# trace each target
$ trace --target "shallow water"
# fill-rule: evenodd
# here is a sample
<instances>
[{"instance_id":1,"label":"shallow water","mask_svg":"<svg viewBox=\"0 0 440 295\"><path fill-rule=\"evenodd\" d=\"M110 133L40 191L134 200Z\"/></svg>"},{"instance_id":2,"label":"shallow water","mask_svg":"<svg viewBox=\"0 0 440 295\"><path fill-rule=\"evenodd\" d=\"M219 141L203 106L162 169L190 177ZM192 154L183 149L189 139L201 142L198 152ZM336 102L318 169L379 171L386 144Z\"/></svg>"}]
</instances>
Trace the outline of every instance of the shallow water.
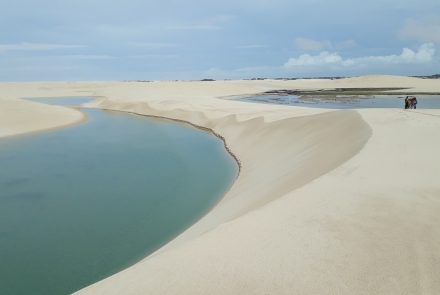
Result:
<instances>
[{"instance_id":1,"label":"shallow water","mask_svg":"<svg viewBox=\"0 0 440 295\"><path fill-rule=\"evenodd\" d=\"M231 156L226 152L222 141L210 134L182 124L121 113L95 110L81 110L87 114L88 119L85 123L53 131L0 139L0 231L0 294L68 294L114 273L132 264L157 249L193 223L215 205L236 177L237 165ZM57 104L77 104L85 101L58 100L49 100Z\"/></svg>"},{"instance_id":2,"label":"shallow water","mask_svg":"<svg viewBox=\"0 0 440 295\"><path fill-rule=\"evenodd\" d=\"M257 96L242 97L237 100L243 101L263 103L289 105L305 107L319 108L342 109L371 108L404 108L404 97L395 95L386 95L366 96L361 98L344 96L334 99L318 97L301 98L300 96L292 95L255 95ZM432 95L417 96L418 101L417 108L420 109L440 109L440 96Z\"/></svg>"}]
</instances>

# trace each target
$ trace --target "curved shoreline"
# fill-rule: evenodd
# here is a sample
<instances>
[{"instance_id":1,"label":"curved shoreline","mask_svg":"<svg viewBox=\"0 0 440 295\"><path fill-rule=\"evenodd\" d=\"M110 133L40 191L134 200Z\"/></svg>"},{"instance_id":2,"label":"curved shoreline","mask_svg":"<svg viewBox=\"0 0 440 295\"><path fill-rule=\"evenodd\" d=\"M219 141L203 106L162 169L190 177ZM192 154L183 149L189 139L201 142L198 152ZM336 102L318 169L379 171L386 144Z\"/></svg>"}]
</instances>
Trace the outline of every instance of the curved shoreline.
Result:
<instances>
[{"instance_id":1,"label":"curved shoreline","mask_svg":"<svg viewBox=\"0 0 440 295\"><path fill-rule=\"evenodd\" d=\"M3 136L0 136L0 139L7 138L12 138L26 136L33 135L46 132L50 132L55 131L66 128L74 127L74 126L86 123L89 119L87 115L82 112L78 111L84 116L76 121L68 122L67 122L60 125L29 131L24 131L21 133L11 134ZM69 109L78 109L73 107Z\"/></svg>"},{"instance_id":2,"label":"curved shoreline","mask_svg":"<svg viewBox=\"0 0 440 295\"><path fill-rule=\"evenodd\" d=\"M24 121L19 123L22 125L21 130L10 131L3 134L0 131L0 138L22 136L42 132L48 132L75 125L85 123L88 119L85 114L74 108L66 108L66 107L50 105L31 101L19 98L18 100L25 109L21 110L32 119L24 119L29 122ZM41 126L36 127L33 125L35 120L37 121L44 117L50 117L57 112L62 114L56 118L52 118ZM18 124L13 122L14 118L7 118L12 114L3 114L7 122L6 124ZM37 116L34 113L36 104L41 111L42 109L42 114ZM8 123L9 120L12 121Z\"/></svg>"},{"instance_id":3,"label":"curved shoreline","mask_svg":"<svg viewBox=\"0 0 440 295\"><path fill-rule=\"evenodd\" d=\"M217 202L206 212L185 229L181 232L178 233L166 243L156 250L118 272L118 273L132 267L142 261L150 257L159 253L169 246L171 242L180 236L212 211L216 209L215 208L222 200L228 193L232 188L240 175L242 165L239 159L232 151L228 145L226 140L223 136L216 132L212 129L198 125L192 123L188 121L176 119L164 116L148 115L135 112L110 109L94 107L85 107L83 108L95 109L104 111L108 111L131 114L148 118L159 119L165 120L173 122L180 124L187 125L200 131L205 132L217 138L223 142L223 146L226 151L234 160L237 166L237 173L234 180L225 190L223 194L219 197ZM93 101L89 103L93 104Z\"/></svg>"},{"instance_id":4,"label":"curved shoreline","mask_svg":"<svg viewBox=\"0 0 440 295\"><path fill-rule=\"evenodd\" d=\"M151 259L164 253L168 250L173 249L187 242L200 236L225 222L229 222L237 217L231 216L227 218L221 218L215 216L218 212L223 202L227 201L231 191L232 190L237 188L237 182L241 174L239 173L236 179L230 188L213 208L203 217L182 233L159 249L132 266L108 278L96 283L77 292L79 294L87 291L91 288L94 290L94 287L113 278L117 278L122 273L129 272ZM159 114L153 114L149 111L141 112L128 109L122 104L118 105L118 103L113 104L105 99L91 104L93 108L131 113L149 117L163 118L169 120L185 123L200 129L207 131L223 140L224 144L230 154L234 156L238 161L241 173L243 168L242 163L239 158L231 149L227 143L227 137L212 129L181 118L176 118L171 115L168 116L159 112ZM245 211L239 214L244 216L247 212L257 209L244 206ZM218 219L210 224L209 219ZM264 206L265 201L263 201L263 204L259 206ZM325 112L323 116L328 116ZM331 170L335 168L332 165ZM207 218L208 222L204 222ZM96 291L91 291L93 293Z\"/></svg>"},{"instance_id":5,"label":"curved shoreline","mask_svg":"<svg viewBox=\"0 0 440 295\"><path fill-rule=\"evenodd\" d=\"M18 218L22 213L9 203L7 199L15 199L16 192L38 193L44 196L45 200L36 206L44 209L44 214L31 214L35 224L53 214L52 221L59 225L54 228L29 225L23 231L23 236L40 234L40 240L25 239L10 250L7 245L21 237L13 234L15 227L19 233L22 228L14 226L13 218L6 218L2 229L11 235L0 248L10 253L0 271L7 274L9 265L14 268L5 279L5 286L0 287L5 292L12 290L19 292L24 289L39 294L45 289L51 292L73 292L125 268L140 260L183 231L205 214L210 211L232 184L237 174L237 165L223 148L223 143L211 134L186 124L137 116L126 113L82 108L90 119L89 124L60 131L28 136L22 140L6 139L2 155L4 167L11 167L10 174L6 170L0 178L0 188L5 183L5 190L0 193L1 201L6 198L4 210L13 212L12 216ZM45 257L38 248L34 251L41 254L27 259L19 259L41 242L47 245L59 236L65 237L65 246L54 247L53 253L47 257L47 270L38 259ZM25 183L20 187L8 187L8 181L21 177L29 177L30 186ZM60 280L57 288L44 278L49 276L51 268L60 270L53 275L51 281ZM78 273L77 284L70 280L70 273ZM75 230L68 236L63 236L73 223ZM63 192L63 188L76 182L75 187ZM22 265L34 260L33 267L26 268ZM36 205L27 199L22 206ZM48 170L37 174L33 173L47 166ZM33 155L32 161L26 161L27 154ZM55 176L62 174L61 178L52 183ZM85 174L83 169L96 167ZM18 168L20 172L12 168L15 162ZM41 280L32 280L31 277L41 277ZM20 283L22 274L28 274ZM113 184L112 179L117 179L117 186ZM83 233L95 235L88 238ZM8 148L9 140L14 148ZM80 195L92 198L81 199ZM44 163L42 167L33 163ZM109 242L106 246L101 241ZM67 214L58 215L60 211ZM58 199L53 202L52 196ZM128 247L126 240L131 241ZM9 153L16 157L8 157ZM77 259L72 260L76 253Z\"/></svg>"},{"instance_id":6,"label":"curved shoreline","mask_svg":"<svg viewBox=\"0 0 440 295\"><path fill-rule=\"evenodd\" d=\"M58 108L60 107L69 110L74 110L83 116L78 121L68 122L61 125L51 127L42 129L29 131L22 133L5 136L9 138L13 137L33 135L44 132L48 132L70 127L87 122L88 118L86 114L80 110L82 108L97 109L97 110L108 111L131 114L144 117L151 118L161 119L190 126L191 127L214 136L223 142L224 147L226 151L234 160L237 166L237 174L234 180L228 188L226 188L224 194L218 198L218 200L213 207L186 229L182 232L177 233L172 239L158 249L133 264L129 267L159 252L174 239L179 236L189 228L196 223L206 215L210 213L216 206L227 194L232 187L239 176L242 168L242 165L239 159L232 151L228 145L226 139L221 135L210 128L195 124L194 124L189 121L163 116L152 115L148 115L131 111L123 111L115 109L109 109L105 108L81 106L71 106L51 105L36 101L38 104L46 106L54 106ZM98 101L96 97L91 101L83 104L85 105L92 104ZM54 99L58 99L55 96Z\"/></svg>"},{"instance_id":7,"label":"curved shoreline","mask_svg":"<svg viewBox=\"0 0 440 295\"><path fill-rule=\"evenodd\" d=\"M276 89L300 89L358 87L413 87L410 92L440 92L439 84L434 81L404 77L371 76L337 80L282 81L180 82L134 83L84 84L78 87L110 100L101 102L101 107L169 117L209 128L225 137L229 147L242 163L240 174L229 192L215 208L199 222L154 255L115 275L79 291L78 294L239 294L321 294L330 292L344 294L437 294L440 288L436 274L440 271L437 261L440 242L440 227L438 195L440 188L436 176L440 174L440 159L434 156L440 148L440 140L437 136L440 110L430 110L429 115L397 109L379 109L339 112L267 105L259 105L219 100L214 97L254 93ZM61 85L57 91L67 91Z\"/></svg>"},{"instance_id":8,"label":"curved shoreline","mask_svg":"<svg viewBox=\"0 0 440 295\"><path fill-rule=\"evenodd\" d=\"M179 119L174 119L170 117L153 115L148 115L140 113L129 111L122 111L97 107L96 109L107 111L114 111L118 112L131 114L145 117L150 118L162 119L191 126L192 127L201 131L209 133L222 141L225 149L228 153L235 161L237 165L238 169L238 172L236 177L237 179L239 175L242 167L242 165L239 159L232 151L228 145L226 139L220 134L214 131L213 129L205 127L200 125L194 124L189 121L187 121Z\"/></svg>"}]
</instances>

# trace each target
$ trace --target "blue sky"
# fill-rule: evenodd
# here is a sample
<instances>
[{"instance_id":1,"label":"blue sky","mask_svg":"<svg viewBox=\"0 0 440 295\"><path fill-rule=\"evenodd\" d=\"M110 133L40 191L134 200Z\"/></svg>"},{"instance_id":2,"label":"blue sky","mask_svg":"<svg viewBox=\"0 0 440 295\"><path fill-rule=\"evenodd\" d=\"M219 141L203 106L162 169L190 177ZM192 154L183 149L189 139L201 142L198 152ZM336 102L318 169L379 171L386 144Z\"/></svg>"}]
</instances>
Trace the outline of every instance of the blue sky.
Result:
<instances>
[{"instance_id":1,"label":"blue sky","mask_svg":"<svg viewBox=\"0 0 440 295\"><path fill-rule=\"evenodd\" d=\"M414 75L440 73L440 0L374 0L366 1L332 0L257 0L189 1L165 0L157 1L125 0L106 1L102 0L18 0L10 1L0 0L0 81L56 80L127 80L138 79L155 80L212 78L217 79L232 78L324 76L340 75L349 76L367 74L391 74Z\"/></svg>"}]
</instances>

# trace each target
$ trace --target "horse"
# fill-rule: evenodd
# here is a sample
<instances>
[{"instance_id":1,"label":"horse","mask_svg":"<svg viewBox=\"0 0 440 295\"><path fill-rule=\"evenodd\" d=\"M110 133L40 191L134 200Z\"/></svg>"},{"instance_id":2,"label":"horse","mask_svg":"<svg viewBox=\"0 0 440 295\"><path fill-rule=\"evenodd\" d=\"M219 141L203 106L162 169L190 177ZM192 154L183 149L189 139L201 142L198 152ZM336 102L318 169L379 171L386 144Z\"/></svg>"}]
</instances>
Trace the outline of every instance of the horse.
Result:
<instances>
[{"instance_id":1,"label":"horse","mask_svg":"<svg viewBox=\"0 0 440 295\"><path fill-rule=\"evenodd\" d=\"M406 96L405 101L405 109L416 109L416 106L418 102L417 103L417 98L414 96Z\"/></svg>"}]
</instances>

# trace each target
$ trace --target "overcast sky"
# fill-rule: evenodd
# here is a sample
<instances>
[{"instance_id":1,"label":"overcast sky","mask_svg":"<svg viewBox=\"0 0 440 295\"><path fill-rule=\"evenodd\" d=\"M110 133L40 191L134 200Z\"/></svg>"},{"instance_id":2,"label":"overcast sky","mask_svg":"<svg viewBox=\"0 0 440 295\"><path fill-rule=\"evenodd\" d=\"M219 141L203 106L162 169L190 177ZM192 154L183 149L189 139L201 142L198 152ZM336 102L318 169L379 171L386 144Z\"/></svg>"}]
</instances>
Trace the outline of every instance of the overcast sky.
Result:
<instances>
[{"instance_id":1,"label":"overcast sky","mask_svg":"<svg viewBox=\"0 0 440 295\"><path fill-rule=\"evenodd\" d=\"M188 1L166 0L154 1L142 0L0 0L0 81L53 80L131 80L136 79L159 80L176 79L278 77L286 77L379 74L426 75L440 72L440 0L375 0L365 1L343 0L256 0Z\"/></svg>"}]
</instances>

